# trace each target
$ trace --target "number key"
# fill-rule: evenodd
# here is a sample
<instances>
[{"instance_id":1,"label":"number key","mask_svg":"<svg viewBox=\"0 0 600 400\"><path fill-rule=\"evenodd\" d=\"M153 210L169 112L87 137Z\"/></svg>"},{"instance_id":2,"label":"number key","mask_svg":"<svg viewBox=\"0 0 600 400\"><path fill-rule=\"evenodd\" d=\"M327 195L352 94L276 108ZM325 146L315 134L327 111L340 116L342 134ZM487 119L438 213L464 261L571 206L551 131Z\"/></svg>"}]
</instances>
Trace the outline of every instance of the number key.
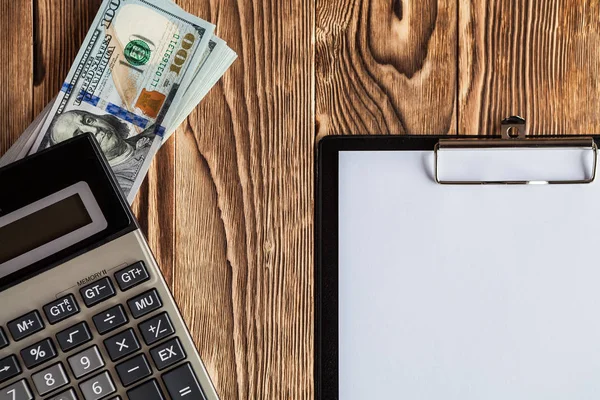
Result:
<instances>
[{"instance_id":1,"label":"number key","mask_svg":"<svg viewBox=\"0 0 600 400\"><path fill-rule=\"evenodd\" d=\"M44 395L52 391L68 384L69 380L62 364L58 363L33 375L32 378L34 384L40 395Z\"/></svg>"},{"instance_id":2,"label":"number key","mask_svg":"<svg viewBox=\"0 0 600 400\"><path fill-rule=\"evenodd\" d=\"M94 346L68 358L69 364L76 378L81 378L81 377L99 369L104 366L104 362L98 349L96 346Z\"/></svg>"},{"instance_id":3,"label":"number key","mask_svg":"<svg viewBox=\"0 0 600 400\"><path fill-rule=\"evenodd\" d=\"M78 400L78 398L76 394L73 389L67 389L69 390L65 391L46 400Z\"/></svg>"},{"instance_id":4,"label":"number key","mask_svg":"<svg viewBox=\"0 0 600 400\"><path fill-rule=\"evenodd\" d=\"M115 386L108 372L105 372L84 382L79 385L85 399L88 400L98 400L107 396L115 392L116 390Z\"/></svg>"},{"instance_id":5,"label":"number key","mask_svg":"<svg viewBox=\"0 0 600 400\"><path fill-rule=\"evenodd\" d=\"M32 400L33 396L26 381L22 380L0 390L0 400Z\"/></svg>"}]
</instances>

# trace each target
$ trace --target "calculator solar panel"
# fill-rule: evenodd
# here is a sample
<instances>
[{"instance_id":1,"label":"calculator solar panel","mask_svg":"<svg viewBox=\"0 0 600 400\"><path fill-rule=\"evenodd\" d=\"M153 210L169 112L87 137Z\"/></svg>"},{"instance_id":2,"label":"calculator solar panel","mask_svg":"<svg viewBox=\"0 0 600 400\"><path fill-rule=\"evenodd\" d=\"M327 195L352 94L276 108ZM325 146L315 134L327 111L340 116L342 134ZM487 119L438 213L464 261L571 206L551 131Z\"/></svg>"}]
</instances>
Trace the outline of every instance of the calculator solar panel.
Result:
<instances>
[{"instance_id":1,"label":"calculator solar panel","mask_svg":"<svg viewBox=\"0 0 600 400\"><path fill-rule=\"evenodd\" d=\"M104 399L159 400L163 399L210 400L219 399L157 264L93 137L85 135L61 144L0 170L0 323L0 400L30 400L39 398L57 400L97 400Z\"/></svg>"}]
</instances>

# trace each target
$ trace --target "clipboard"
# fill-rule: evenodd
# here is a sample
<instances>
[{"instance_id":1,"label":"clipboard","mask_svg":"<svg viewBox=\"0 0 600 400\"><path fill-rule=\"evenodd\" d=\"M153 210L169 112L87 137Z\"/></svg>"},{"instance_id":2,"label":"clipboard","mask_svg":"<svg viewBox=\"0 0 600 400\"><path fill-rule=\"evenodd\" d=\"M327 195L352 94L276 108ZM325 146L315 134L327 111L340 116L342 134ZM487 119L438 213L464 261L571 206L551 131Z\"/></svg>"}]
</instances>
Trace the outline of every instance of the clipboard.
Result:
<instances>
[{"instance_id":1,"label":"clipboard","mask_svg":"<svg viewBox=\"0 0 600 400\"><path fill-rule=\"evenodd\" d=\"M600 394L600 269L594 261L600 234L595 217L600 199L600 183L596 178L598 136L558 137L525 137L523 119L514 117L503 121L501 136L480 139L421 136L353 136L325 138L318 144L316 180L315 281L315 398L349 400L369 398L435 400L490 400L593 399Z\"/></svg>"}]
</instances>

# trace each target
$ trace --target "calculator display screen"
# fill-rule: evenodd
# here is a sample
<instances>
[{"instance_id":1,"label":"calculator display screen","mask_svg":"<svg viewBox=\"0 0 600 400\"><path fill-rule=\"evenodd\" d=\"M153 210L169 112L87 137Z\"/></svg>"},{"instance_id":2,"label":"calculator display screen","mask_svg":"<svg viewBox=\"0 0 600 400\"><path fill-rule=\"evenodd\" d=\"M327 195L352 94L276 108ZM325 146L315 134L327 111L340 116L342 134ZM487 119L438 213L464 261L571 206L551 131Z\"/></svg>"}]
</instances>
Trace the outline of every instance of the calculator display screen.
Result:
<instances>
[{"instance_id":1,"label":"calculator display screen","mask_svg":"<svg viewBox=\"0 0 600 400\"><path fill-rule=\"evenodd\" d=\"M75 194L10 223L0 228L0 265L8 261L43 245L66 235L91 223L92 219L88 212L79 194Z\"/></svg>"}]
</instances>

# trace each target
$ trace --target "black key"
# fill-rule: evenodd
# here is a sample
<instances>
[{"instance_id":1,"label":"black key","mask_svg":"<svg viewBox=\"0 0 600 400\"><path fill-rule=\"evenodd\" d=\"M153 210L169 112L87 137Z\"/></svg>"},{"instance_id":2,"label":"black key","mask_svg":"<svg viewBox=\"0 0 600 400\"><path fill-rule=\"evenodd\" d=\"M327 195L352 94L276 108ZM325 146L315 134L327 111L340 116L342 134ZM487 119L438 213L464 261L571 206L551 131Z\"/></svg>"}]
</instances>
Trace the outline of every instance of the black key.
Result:
<instances>
[{"instance_id":1,"label":"black key","mask_svg":"<svg viewBox=\"0 0 600 400\"><path fill-rule=\"evenodd\" d=\"M17 359L15 355L11 355L0 360L0 384L11 378L20 374L21 373L21 369Z\"/></svg>"},{"instance_id":2,"label":"black key","mask_svg":"<svg viewBox=\"0 0 600 400\"><path fill-rule=\"evenodd\" d=\"M57 334L56 338L61 349L66 352L80 346L88 341L92 340L92 335L88 326L86 322L81 322L62 331Z\"/></svg>"},{"instance_id":3,"label":"black key","mask_svg":"<svg viewBox=\"0 0 600 400\"><path fill-rule=\"evenodd\" d=\"M121 290L124 291L128 290L146 281L150 278L146 268L145 268L144 262L140 261L123 269L119 271L115 274L115 278Z\"/></svg>"},{"instance_id":4,"label":"black key","mask_svg":"<svg viewBox=\"0 0 600 400\"><path fill-rule=\"evenodd\" d=\"M139 324L138 328L142 334L143 338L147 345L150 345L163 339L176 332L174 328L167 313L162 313L150 319Z\"/></svg>"},{"instance_id":5,"label":"black key","mask_svg":"<svg viewBox=\"0 0 600 400\"><path fill-rule=\"evenodd\" d=\"M7 337L3 329L3 328L0 327L0 349L1 349L8 346L9 342Z\"/></svg>"},{"instance_id":6,"label":"black key","mask_svg":"<svg viewBox=\"0 0 600 400\"><path fill-rule=\"evenodd\" d=\"M199 382L190 364L187 363L162 375L163 382L164 382L171 399L176 400L183 399L206 400Z\"/></svg>"},{"instance_id":7,"label":"black key","mask_svg":"<svg viewBox=\"0 0 600 400\"><path fill-rule=\"evenodd\" d=\"M162 370L169 367L186 358L185 352L178 338L174 338L153 348L150 352L156 366L160 370Z\"/></svg>"},{"instance_id":8,"label":"black key","mask_svg":"<svg viewBox=\"0 0 600 400\"><path fill-rule=\"evenodd\" d=\"M151 375L152 371L144 354L140 354L116 366L116 369L123 386L129 386Z\"/></svg>"},{"instance_id":9,"label":"black key","mask_svg":"<svg viewBox=\"0 0 600 400\"><path fill-rule=\"evenodd\" d=\"M80 311L77 303L74 296L70 294L59 299L44 306L43 309L48 320L49 324L55 324L67 318L76 314Z\"/></svg>"},{"instance_id":10,"label":"black key","mask_svg":"<svg viewBox=\"0 0 600 400\"><path fill-rule=\"evenodd\" d=\"M121 305L117 305L98 314L93 317L94 323L98 331L101 335L109 332L129 322L124 309Z\"/></svg>"},{"instance_id":11,"label":"black key","mask_svg":"<svg viewBox=\"0 0 600 400\"><path fill-rule=\"evenodd\" d=\"M127 302L132 314L135 319L139 318L163 306L156 289L151 290L146 292L129 300Z\"/></svg>"},{"instance_id":12,"label":"black key","mask_svg":"<svg viewBox=\"0 0 600 400\"><path fill-rule=\"evenodd\" d=\"M8 328L14 340L17 341L21 340L33 334L34 333L44 329L44 324L39 313L36 311L32 311L8 323Z\"/></svg>"},{"instance_id":13,"label":"black key","mask_svg":"<svg viewBox=\"0 0 600 400\"><path fill-rule=\"evenodd\" d=\"M45 339L31 346L27 347L20 352L21 357L24 363L27 368L31 369L43 363L56 357L57 353L54 345L51 339Z\"/></svg>"},{"instance_id":14,"label":"black key","mask_svg":"<svg viewBox=\"0 0 600 400\"><path fill-rule=\"evenodd\" d=\"M110 358L115 361L135 352L139 350L141 347L133 329L129 329L105 340L104 343Z\"/></svg>"},{"instance_id":15,"label":"black key","mask_svg":"<svg viewBox=\"0 0 600 400\"><path fill-rule=\"evenodd\" d=\"M80 293L87 307L91 307L115 295L115 290L109 278L107 277L92 283L80 289Z\"/></svg>"},{"instance_id":16,"label":"black key","mask_svg":"<svg viewBox=\"0 0 600 400\"><path fill-rule=\"evenodd\" d=\"M166 400L156 380L153 379L135 388L128 391L127 396L129 400Z\"/></svg>"}]
</instances>

